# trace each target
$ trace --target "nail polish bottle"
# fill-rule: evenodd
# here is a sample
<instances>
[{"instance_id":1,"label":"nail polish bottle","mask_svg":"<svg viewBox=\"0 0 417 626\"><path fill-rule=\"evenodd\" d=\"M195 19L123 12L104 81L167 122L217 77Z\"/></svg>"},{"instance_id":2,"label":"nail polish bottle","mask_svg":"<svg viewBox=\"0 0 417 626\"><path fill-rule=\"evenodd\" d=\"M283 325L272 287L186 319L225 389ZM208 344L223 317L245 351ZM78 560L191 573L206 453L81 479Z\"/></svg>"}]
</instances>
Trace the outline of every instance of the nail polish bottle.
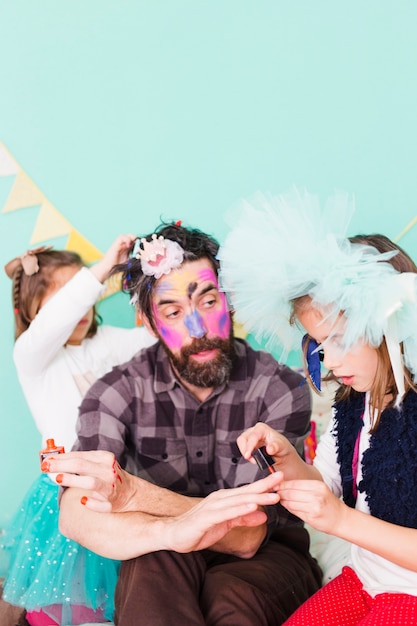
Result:
<instances>
[{"instance_id":1,"label":"nail polish bottle","mask_svg":"<svg viewBox=\"0 0 417 626\"><path fill-rule=\"evenodd\" d=\"M39 452L41 466L44 459L52 455L57 454L65 453L65 450L63 446L56 446L54 440L55 439L47 439L46 442L46 447Z\"/></svg>"}]
</instances>

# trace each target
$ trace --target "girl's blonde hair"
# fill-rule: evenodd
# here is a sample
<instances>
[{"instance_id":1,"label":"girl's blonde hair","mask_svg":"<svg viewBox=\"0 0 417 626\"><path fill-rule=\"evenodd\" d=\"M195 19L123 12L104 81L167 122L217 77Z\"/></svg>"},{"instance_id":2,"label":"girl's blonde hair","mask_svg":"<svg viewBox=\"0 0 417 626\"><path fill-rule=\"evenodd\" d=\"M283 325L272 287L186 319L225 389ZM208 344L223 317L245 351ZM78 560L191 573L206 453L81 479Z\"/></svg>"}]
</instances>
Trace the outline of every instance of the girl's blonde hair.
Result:
<instances>
[{"instance_id":1,"label":"girl's blonde hair","mask_svg":"<svg viewBox=\"0 0 417 626\"><path fill-rule=\"evenodd\" d=\"M81 267L85 266L79 254L71 251L45 250L36 254L39 270L31 275L27 275L19 263L12 276L12 301L14 313L15 329L15 340L27 329L40 309L41 303L52 281L52 276L55 270L66 267ZM100 319L94 306L93 320L86 337L91 337L96 334Z\"/></svg>"}]
</instances>

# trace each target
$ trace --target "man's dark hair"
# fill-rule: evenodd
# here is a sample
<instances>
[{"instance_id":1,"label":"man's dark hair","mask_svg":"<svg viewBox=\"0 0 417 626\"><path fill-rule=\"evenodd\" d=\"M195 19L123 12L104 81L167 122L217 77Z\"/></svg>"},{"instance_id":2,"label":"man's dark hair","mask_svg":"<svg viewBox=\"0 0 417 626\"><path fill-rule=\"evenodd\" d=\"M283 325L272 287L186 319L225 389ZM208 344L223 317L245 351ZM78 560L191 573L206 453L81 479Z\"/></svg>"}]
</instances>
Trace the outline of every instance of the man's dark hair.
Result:
<instances>
[{"instance_id":1,"label":"man's dark hair","mask_svg":"<svg viewBox=\"0 0 417 626\"><path fill-rule=\"evenodd\" d=\"M147 241L151 241L154 233L179 244L184 252L183 262L196 261L203 258L207 258L217 275L219 268L219 262L216 257L219 248L219 244L216 239L198 229L185 227L177 223L161 223L153 233L143 236ZM141 314L145 315L154 329L154 325L151 304L154 286L157 280L154 276L148 276L143 273L140 259L130 258L126 264L117 265L113 269L112 274L121 272L124 288L135 299L137 308Z\"/></svg>"}]
</instances>

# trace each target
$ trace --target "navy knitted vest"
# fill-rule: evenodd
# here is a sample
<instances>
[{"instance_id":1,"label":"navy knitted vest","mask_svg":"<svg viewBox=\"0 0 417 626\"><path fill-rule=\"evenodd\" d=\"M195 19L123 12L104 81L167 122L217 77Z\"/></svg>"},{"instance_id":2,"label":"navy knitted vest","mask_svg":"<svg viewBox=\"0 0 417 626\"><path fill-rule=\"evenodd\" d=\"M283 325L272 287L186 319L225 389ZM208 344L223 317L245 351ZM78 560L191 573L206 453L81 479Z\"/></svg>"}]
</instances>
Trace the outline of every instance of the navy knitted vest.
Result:
<instances>
[{"instance_id":1,"label":"navy knitted vest","mask_svg":"<svg viewBox=\"0 0 417 626\"><path fill-rule=\"evenodd\" d=\"M358 486L359 492L366 492L366 498L372 515L386 521L411 528L417 528L417 394L410 390L406 395L399 410L394 408L387 408L382 413L379 425L376 431L370 438L369 448L363 453L362 470L363 477ZM348 506L355 507L355 500L353 489L352 462L356 439L363 424L362 417L365 405L365 394L353 392L348 400L335 402L336 412L334 434L336 438L338 459L342 481L343 499Z\"/></svg>"}]
</instances>

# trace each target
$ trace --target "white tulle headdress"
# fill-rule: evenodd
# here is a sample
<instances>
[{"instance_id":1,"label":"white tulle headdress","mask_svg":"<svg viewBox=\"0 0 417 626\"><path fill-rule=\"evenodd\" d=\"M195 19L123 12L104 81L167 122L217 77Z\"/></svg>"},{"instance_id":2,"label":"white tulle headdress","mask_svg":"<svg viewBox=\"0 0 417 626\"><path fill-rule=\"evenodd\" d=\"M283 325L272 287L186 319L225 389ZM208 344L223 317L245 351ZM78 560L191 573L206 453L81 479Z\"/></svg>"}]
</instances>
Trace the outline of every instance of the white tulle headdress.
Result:
<instances>
[{"instance_id":1,"label":"white tulle headdress","mask_svg":"<svg viewBox=\"0 0 417 626\"><path fill-rule=\"evenodd\" d=\"M316 196L295 189L290 193L277 196L258 194L249 200L243 201L230 215L231 229L217 255L221 264L220 279L222 288L227 292L238 321L259 340L265 341L268 348L281 347L283 359L291 349L300 346L301 330L290 323L293 299L306 295L311 296L313 305L323 312L326 319L337 320L342 311L344 320L344 347L346 351L360 340L377 347L386 339L398 392L398 402L405 393L403 363L417 381L417 273L398 273L388 261L395 255L395 251L380 253L372 246L350 242L346 235L354 209L354 200L346 193L335 193L322 209Z\"/></svg>"}]
</instances>

